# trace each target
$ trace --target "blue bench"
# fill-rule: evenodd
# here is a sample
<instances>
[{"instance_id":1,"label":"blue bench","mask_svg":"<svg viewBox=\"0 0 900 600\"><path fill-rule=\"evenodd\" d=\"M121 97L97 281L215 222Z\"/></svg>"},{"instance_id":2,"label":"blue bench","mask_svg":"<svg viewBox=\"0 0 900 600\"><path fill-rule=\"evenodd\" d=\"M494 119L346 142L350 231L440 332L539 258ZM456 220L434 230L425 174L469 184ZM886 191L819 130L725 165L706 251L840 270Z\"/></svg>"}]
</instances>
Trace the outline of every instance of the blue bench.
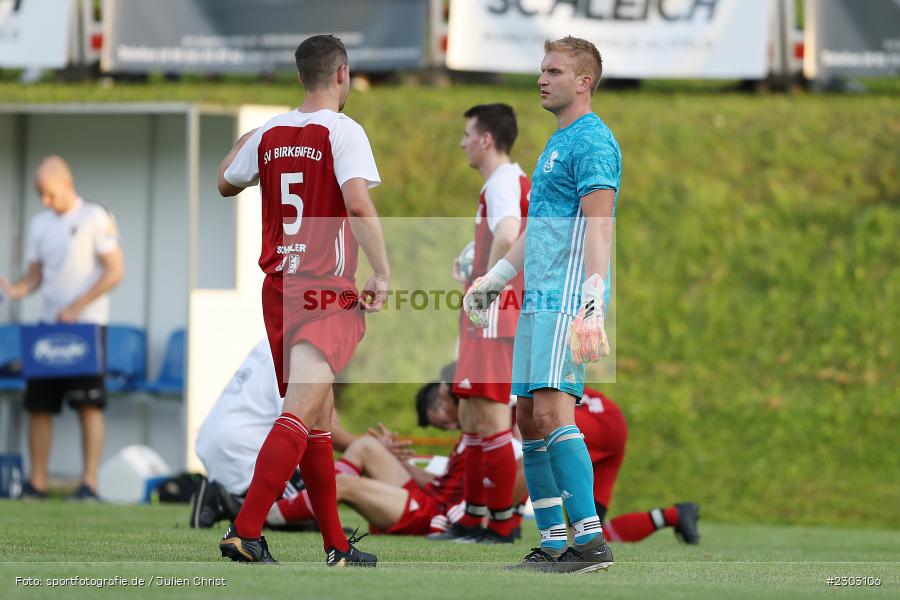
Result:
<instances>
[{"instance_id":1,"label":"blue bench","mask_svg":"<svg viewBox=\"0 0 900 600\"><path fill-rule=\"evenodd\" d=\"M144 389L146 378L147 338L146 333L143 329L128 325L109 325L106 330L106 381L108 392L121 392L138 391Z\"/></svg>"},{"instance_id":2,"label":"blue bench","mask_svg":"<svg viewBox=\"0 0 900 600\"><path fill-rule=\"evenodd\" d=\"M185 378L186 348L186 334L184 329L177 329L171 335L168 341L162 365L157 380L144 386L145 390L154 394L169 396L180 396L184 394Z\"/></svg>"}]
</instances>

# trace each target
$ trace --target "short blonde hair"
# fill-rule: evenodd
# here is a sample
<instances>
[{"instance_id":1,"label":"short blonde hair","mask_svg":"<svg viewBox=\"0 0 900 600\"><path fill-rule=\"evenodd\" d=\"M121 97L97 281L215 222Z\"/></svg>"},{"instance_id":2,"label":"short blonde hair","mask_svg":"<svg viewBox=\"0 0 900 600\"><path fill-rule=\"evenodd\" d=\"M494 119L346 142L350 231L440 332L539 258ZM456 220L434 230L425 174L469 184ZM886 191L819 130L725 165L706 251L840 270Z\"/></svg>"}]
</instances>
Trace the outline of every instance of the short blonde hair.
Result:
<instances>
[{"instance_id":1,"label":"short blonde hair","mask_svg":"<svg viewBox=\"0 0 900 600\"><path fill-rule=\"evenodd\" d=\"M592 83L591 96L597 91L602 74L602 57L594 44L587 40L570 36L553 41L547 40L544 45L545 54L555 51L569 53L575 60L576 75L586 74L592 76Z\"/></svg>"}]
</instances>

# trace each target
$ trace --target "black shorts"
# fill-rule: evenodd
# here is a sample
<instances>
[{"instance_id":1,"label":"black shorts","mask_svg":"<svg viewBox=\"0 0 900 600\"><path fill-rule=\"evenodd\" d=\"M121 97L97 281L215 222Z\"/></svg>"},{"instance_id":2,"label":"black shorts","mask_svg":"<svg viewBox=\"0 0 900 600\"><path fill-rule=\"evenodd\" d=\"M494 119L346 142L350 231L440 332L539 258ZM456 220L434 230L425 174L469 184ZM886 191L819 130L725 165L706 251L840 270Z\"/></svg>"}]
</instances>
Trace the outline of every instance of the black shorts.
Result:
<instances>
[{"instance_id":1,"label":"black shorts","mask_svg":"<svg viewBox=\"0 0 900 600\"><path fill-rule=\"evenodd\" d=\"M70 406L76 409L85 406L93 406L101 409L106 406L106 395L105 380L102 375L92 376L57 378L44 378L27 380L24 398L24 408L30 412L49 412L57 415L61 410L63 400L67 399Z\"/></svg>"}]
</instances>

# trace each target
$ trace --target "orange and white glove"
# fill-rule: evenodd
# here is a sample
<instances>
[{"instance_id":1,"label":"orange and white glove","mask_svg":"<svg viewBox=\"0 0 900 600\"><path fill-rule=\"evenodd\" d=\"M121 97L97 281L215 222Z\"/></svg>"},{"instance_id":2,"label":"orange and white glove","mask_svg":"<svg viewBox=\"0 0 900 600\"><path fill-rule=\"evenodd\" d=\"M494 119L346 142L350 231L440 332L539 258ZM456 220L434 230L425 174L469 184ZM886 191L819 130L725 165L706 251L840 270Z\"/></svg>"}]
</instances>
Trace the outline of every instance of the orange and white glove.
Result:
<instances>
[{"instance_id":1,"label":"orange and white glove","mask_svg":"<svg viewBox=\"0 0 900 600\"><path fill-rule=\"evenodd\" d=\"M603 297L605 293L605 282L596 272L583 283L581 306L578 314L569 327L569 341L572 359L577 366L586 363L598 362L601 357L610 355L610 348L605 330Z\"/></svg>"},{"instance_id":2,"label":"orange and white glove","mask_svg":"<svg viewBox=\"0 0 900 600\"><path fill-rule=\"evenodd\" d=\"M485 329L488 325L488 309L492 303L499 295L506 285L517 273L516 269L506 260L501 258L484 276L476 279L466 293L463 299L463 308L471 322L478 327Z\"/></svg>"}]
</instances>

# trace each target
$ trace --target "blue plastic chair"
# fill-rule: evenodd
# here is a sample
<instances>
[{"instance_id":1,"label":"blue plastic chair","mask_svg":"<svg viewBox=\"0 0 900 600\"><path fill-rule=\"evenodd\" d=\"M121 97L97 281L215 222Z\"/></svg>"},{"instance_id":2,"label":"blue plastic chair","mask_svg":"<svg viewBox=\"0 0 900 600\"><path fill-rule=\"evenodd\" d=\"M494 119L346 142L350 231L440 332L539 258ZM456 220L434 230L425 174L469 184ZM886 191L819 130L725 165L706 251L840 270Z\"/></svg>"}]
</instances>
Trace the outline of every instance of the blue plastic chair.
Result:
<instances>
[{"instance_id":1,"label":"blue plastic chair","mask_svg":"<svg viewBox=\"0 0 900 600\"><path fill-rule=\"evenodd\" d=\"M130 325L109 325L106 330L106 349L107 389L112 392L124 392L142 389L145 384L146 374L147 337L144 330Z\"/></svg>"},{"instance_id":2,"label":"blue plastic chair","mask_svg":"<svg viewBox=\"0 0 900 600\"><path fill-rule=\"evenodd\" d=\"M180 395L184 394L185 374L186 335L184 329L177 329L171 335L167 343L165 354L159 376L156 381L144 387L152 393L163 395Z\"/></svg>"},{"instance_id":3,"label":"blue plastic chair","mask_svg":"<svg viewBox=\"0 0 900 600\"><path fill-rule=\"evenodd\" d=\"M24 390L25 384L21 374L21 352L20 329L19 325L0 325L0 391L19 391Z\"/></svg>"}]
</instances>

